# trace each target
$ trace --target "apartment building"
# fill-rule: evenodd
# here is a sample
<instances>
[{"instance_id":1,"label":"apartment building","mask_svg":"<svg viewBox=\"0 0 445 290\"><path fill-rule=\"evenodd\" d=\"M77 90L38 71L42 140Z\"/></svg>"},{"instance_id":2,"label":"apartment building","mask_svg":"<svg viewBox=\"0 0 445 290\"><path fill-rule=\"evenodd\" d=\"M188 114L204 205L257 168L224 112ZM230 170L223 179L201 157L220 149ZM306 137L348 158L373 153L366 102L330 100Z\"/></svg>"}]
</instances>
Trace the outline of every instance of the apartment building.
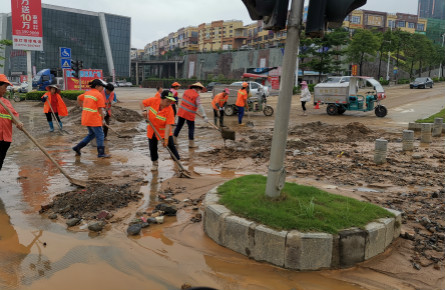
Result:
<instances>
[{"instance_id":1,"label":"apartment building","mask_svg":"<svg viewBox=\"0 0 445 290\"><path fill-rule=\"evenodd\" d=\"M423 18L429 18L445 20L445 0L419 0L418 3L418 15Z\"/></svg>"},{"instance_id":2,"label":"apartment building","mask_svg":"<svg viewBox=\"0 0 445 290\"><path fill-rule=\"evenodd\" d=\"M240 47L243 44L246 37L245 29L242 21L238 20L234 20L226 21L221 20L217 21L214 21L208 24L204 23L198 26L198 47L199 51L204 52L210 51L229 50Z\"/></svg>"}]
</instances>

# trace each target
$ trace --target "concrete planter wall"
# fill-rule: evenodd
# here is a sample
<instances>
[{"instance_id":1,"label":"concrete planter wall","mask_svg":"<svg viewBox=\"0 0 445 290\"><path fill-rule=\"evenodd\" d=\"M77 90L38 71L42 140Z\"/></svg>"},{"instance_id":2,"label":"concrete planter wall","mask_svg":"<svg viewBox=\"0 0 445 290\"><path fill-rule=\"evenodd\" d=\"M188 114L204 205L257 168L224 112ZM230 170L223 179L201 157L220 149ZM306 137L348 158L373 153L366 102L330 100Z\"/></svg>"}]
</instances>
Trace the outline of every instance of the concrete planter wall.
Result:
<instances>
[{"instance_id":1,"label":"concrete planter wall","mask_svg":"<svg viewBox=\"0 0 445 290\"><path fill-rule=\"evenodd\" d=\"M393 218L385 218L368 224L365 229L353 228L344 230L335 235L324 233L303 233L295 230L287 231L278 231L236 216L228 209L222 205L218 204L219 198L216 187L206 194L204 202L204 230L207 235L218 244L258 261L265 261L277 266L298 270L316 270L328 268L342 268L349 267L373 257L381 253L400 235L401 225L401 212L386 209L397 216Z\"/></svg>"}]
</instances>

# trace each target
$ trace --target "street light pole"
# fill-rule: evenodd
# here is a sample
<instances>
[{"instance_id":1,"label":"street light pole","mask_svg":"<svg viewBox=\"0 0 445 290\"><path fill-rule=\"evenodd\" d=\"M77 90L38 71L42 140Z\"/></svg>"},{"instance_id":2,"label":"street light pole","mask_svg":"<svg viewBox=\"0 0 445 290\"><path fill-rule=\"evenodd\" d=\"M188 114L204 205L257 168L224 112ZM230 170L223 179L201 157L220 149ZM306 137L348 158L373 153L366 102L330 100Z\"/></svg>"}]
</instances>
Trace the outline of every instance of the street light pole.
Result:
<instances>
[{"instance_id":1,"label":"street light pole","mask_svg":"<svg viewBox=\"0 0 445 290\"><path fill-rule=\"evenodd\" d=\"M294 74L298 69L296 66L297 51L300 41L300 24L301 24L304 0L292 0L291 8L287 28L287 36L283 60L282 73L282 89L280 90L277 107L277 112L275 120L268 173L266 188L266 195L272 198L280 196L280 194L285 182L286 172L283 165L284 161L290 111L293 90Z\"/></svg>"},{"instance_id":2,"label":"street light pole","mask_svg":"<svg viewBox=\"0 0 445 290\"><path fill-rule=\"evenodd\" d=\"M389 76L390 60L391 50L390 52L391 46L391 37L389 41L390 45L388 49L388 55L387 68L387 72L386 79L388 82L390 78ZM392 35L392 25L390 28L391 33Z\"/></svg>"},{"instance_id":3,"label":"street light pole","mask_svg":"<svg viewBox=\"0 0 445 290\"><path fill-rule=\"evenodd\" d=\"M442 76L442 60L440 63L439 74L439 78L443 77ZM445 35L445 31L442 35L442 48L444 47Z\"/></svg>"}]
</instances>

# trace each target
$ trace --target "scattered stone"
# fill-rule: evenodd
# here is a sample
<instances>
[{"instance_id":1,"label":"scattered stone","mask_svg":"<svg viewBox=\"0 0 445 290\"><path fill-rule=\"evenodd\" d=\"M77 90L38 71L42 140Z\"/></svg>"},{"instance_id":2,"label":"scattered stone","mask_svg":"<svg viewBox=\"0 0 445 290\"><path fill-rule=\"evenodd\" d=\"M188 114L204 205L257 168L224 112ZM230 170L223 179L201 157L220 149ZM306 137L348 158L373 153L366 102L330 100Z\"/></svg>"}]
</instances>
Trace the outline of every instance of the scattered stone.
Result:
<instances>
[{"instance_id":1,"label":"scattered stone","mask_svg":"<svg viewBox=\"0 0 445 290\"><path fill-rule=\"evenodd\" d=\"M187 283L185 283L181 286L181 290L189 289L193 287L189 284Z\"/></svg>"},{"instance_id":2,"label":"scattered stone","mask_svg":"<svg viewBox=\"0 0 445 290\"><path fill-rule=\"evenodd\" d=\"M97 232L101 231L104 227L106 223L103 221L95 221L97 222L92 222L88 224L88 229L91 231Z\"/></svg>"},{"instance_id":3,"label":"scattered stone","mask_svg":"<svg viewBox=\"0 0 445 290\"><path fill-rule=\"evenodd\" d=\"M141 225L142 228L146 228L150 226L151 225L147 222L142 222Z\"/></svg>"},{"instance_id":4,"label":"scattered stone","mask_svg":"<svg viewBox=\"0 0 445 290\"><path fill-rule=\"evenodd\" d=\"M113 217L113 214L108 211L102 210L104 211L102 211L97 215L97 219L107 219L107 220Z\"/></svg>"},{"instance_id":5,"label":"scattered stone","mask_svg":"<svg viewBox=\"0 0 445 290\"><path fill-rule=\"evenodd\" d=\"M141 224L134 224L130 225L127 229L127 234L130 235L138 235L140 232L142 227Z\"/></svg>"},{"instance_id":6,"label":"scattered stone","mask_svg":"<svg viewBox=\"0 0 445 290\"><path fill-rule=\"evenodd\" d=\"M177 209L175 205L170 205L162 203L156 206L156 209L161 211L164 212L165 215L170 216L175 216L177 211Z\"/></svg>"},{"instance_id":7,"label":"scattered stone","mask_svg":"<svg viewBox=\"0 0 445 290\"><path fill-rule=\"evenodd\" d=\"M52 219L57 219L58 215L54 213L47 216L49 217L47 218Z\"/></svg>"},{"instance_id":8,"label":"scattered stone","mask_svg":"<svg viewBox=\"0 0 445 290\"><path fill-rule=\"evenodd\" d=\"M155 218L157 223L160 224L164 223L164 216L158 216Z\"/></svg>"},{"instance_id":9,"label":"scattered stone","mask_svg":"<svg viewBox=\"0 0 445 290\"><path fill-rule=\"evenodd\" d=\"M421 266L419 264L415 263L413 263L413 268L415 268L417 270L421 270Z\"/></svg>"},{"instance_id":10,"label":"scattered stone","mask_svg":"<svg viewBox=\"0 0 445 290\"><path fill-rule=\"evenodd\" d=\"M157 221L155 217L149 217L147 220L147 222L153 224L157 223Z\"/></svg>"},{"instance_id":11,"label":"scattered stone","mask_svg":"<svg viewBox=\"0 0 445 290\"><path fill-rule=\"evenodd\" d=\"M202 215L201 213L197 213L196 215L195 213L195 216L191 218L191 221L195 223L197 222L201 222L202 220Z\"/></svg>"},{"instance_id":12,"label":"scattered stone","mask_svg":"<svg viewBox=\"0 0 445 290\"><path fill-rule=\"evenodd\" d=\"M66 224L69 226L67 227L71 227L76 225L82 220L79 218L70 218L72 219L68 219L66 222Z\"/></svg>"}]
</instances>

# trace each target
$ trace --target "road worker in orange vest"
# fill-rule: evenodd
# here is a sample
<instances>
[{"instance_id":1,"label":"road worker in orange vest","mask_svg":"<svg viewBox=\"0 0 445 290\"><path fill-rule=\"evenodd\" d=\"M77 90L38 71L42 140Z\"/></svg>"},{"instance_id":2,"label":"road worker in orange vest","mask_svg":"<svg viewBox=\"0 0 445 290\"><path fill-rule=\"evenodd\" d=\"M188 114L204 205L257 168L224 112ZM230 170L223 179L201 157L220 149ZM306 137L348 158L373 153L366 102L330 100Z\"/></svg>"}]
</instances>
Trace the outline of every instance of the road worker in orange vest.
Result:
<instances>
[{"instance_id":1,"label":"road worker in orange vest","mask_svg":"<svg viewBox=\"0 0 445 290\"><path fill-rule=\"evenodd\" d=\"M67 108L62 98L59 93L60 93L60 89L55 85L50 85L45 88L48 92L44 94L41 98L42 102L44 102L44 112L46 116L50 128L50 132L54 132L54 127L52 119L53 114L56 119L55 121L59 123L61 129L63 129L63 125L59 117L60 116L67 116L68 112Z\"/></svg>"},{"instance_id":2,"label":"road worker in orange vest","mask_svg":"<svg viewBox=\"0 0 445 290\"><path fill-rule=\"evenodd\" d=\"M7 110L2 106L6 106L16 118L18 120L19 115L12 106L9 100L5 99L4 97L7 91L7 86L13 86L8 80L4 74L0 74L0 101L3 105L0 106L0 171L1 169L7 152L9 148L12 141L12 123L14 122L19 129L22 130L24 124L19 121L19 123L15 123L15 122Z\"/></svg>"},{"instance_id":3,"label":"road worker in orange vest","mask_svg":"<svg viewBox=\"0 0 445 290\"><path fill-rule=\"evenodd\" d=\"M117 96L114 91L114 85L110 83L108 83L102 92L103 95L105 99L105 108L106 114L104 118L106 125L103 126L104 138L104 140L106 140L108 131L108 126L105 126L110 124L111 112L111 106L116 103L117 103Z\"/></svg>"},{"instance_id":4,"label":"road worker in orange vest","mask_svg":"<svg viewBox=\"0 0 445 290\"><path fill-rule=\"evenodd\" d=\"M188 130L189 148L193 148L196 147L194 141L194 136L195 118L197 113L198 107L205 122L209 122L204 109L200 101L200 97L199 93L204 90L204 86L199 82L189 85L189 88L184 93L177 113L178 117L178 122L174 132L173 137L176 145L177 143L177 138L185 122L187 122Z\"/></svg>"},{"instance_id":5,"label":"road worker in orange vest","mask_svg":"<svg viewBox=\"0 0 445 290\"><path fill-rule=\"evenodd\" d=\"M245 125L242 121L244 114L246 108L248 111L248 105L247 101L248 97L248 85L247 81L242 83L242 87L239 91L238 89L237 99L235 104L238 108L238 124L242 126L243 125Z\"/></svg>"},{"instance_id":6,"label":"road worker in orange vest","mask_svg":"<svg viewBox=\"0 0 445 290\"><path fill-rule=\"evenodd\" d=\"M156 88L157 91L154 97L156 98L160 98L161 96L161 92L162 94L163 88L159 86L157 87Z\"/></svg>"},{"instance_id":7,"label":"road worker in orange vest","mask_svg":"<svg viewBox=\"0 0 445 290\"><path fill-rule=\"evenodd\" d=\"M215 96L212 101L212 104L214 116L214 122L216 126L217 124L217 120L219 114L220 127L223 127L224 113L224 107L228 99L229 95L230 92L228 88L225 88L222 92L216 95Z\"/></svg>"},{"instance_id":8,"label":"road worker in orange vest","mask_svg":"<svg viewBox=\"0 0 445 290\"><path fill-rule=\"evenodd\" d=\"M174 97L176 101L175 102L172 106L174 113L175 117L177 113L176 107L178 103L179 98L178 97L178 91L181 85L177 82L174 82L171 86L170 90L173 94Z\"/></svg>"},{"instance_id":9,"label":"road worker in orange vest","mask_svg":"<svg viewBox=\"0 0 445 290\"><path fill-rule=\"evenodd\" d=\"M77 99L78 105L82 107L82 115L81 124L87 127L88 131L88 134L82 141L72 148L76 152L76 156L80 156L81 152L80 150L88 144L92 140L96 137L98 157L101 158L108 158L112 155L105 154L104 135L102 127L105 123L104 118L106 114L105 107L105 99L102 93L107 84L107 83L100 79L95 79L89 83L91 89L78 97Z\"/></svg>"},{"instance_id":10,"label":"road worker in orange vest","mask_svg":"<svg viewBox=\"0 0 445 290\"><path fill-rule=\"evenodd\" d=\"M158 169L158 141L162 142L163 146L168 147L179 161L180 157L174 144L172 136L172 126L174 123L174 114L171 106L175 101L172 91L164 90L161 94L160 98L155 97L146 99L141 102L140 105L144 117L149 119L162 139L160 140L156 135L149 123L147 126L147 134L151 160L153 164L151 170L156 172Z\"/></svg>"}]
</instances>

